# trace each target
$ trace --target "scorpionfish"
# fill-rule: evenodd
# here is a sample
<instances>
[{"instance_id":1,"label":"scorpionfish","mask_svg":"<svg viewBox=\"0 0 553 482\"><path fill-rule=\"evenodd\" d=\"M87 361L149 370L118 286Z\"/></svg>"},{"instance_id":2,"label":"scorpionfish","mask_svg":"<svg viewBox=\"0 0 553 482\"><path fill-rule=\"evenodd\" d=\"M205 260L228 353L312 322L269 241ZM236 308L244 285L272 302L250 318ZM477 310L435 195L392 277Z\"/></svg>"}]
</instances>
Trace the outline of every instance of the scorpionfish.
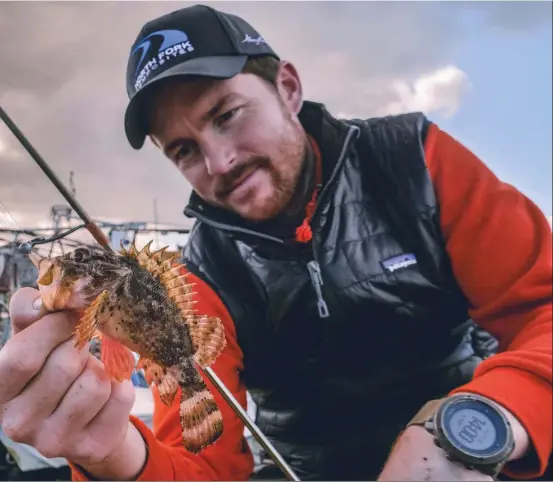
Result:
<instances>
[{"instance_id":1,"label":"scorpionfish","mask_svg":"<svg viewBox=\"0 0 553 482\"><path fill-rule=\"evenodd\" d=\"M206 368L215 361L226 344L223 324L219 318L198 314L193 307L193 283L187 282L188 273L182 264L173 261L178 255L164 259L163 254L167 247L153 253L149 249L151 241L139 252L133 243L128 251L121 246L121 253L106 251L100 252L83 247L57 257L44 258L33 252L29 256L39 272L37 283L45 308L50 311L73 310L81 315L75 330L75 347L79 349L93 338L101 338L101 359L107 374L120 382L130 378L135 366L134 352L141 356L136 367L144 369L148 383L157 385L161 401L167 405L172 404L180 387L180 405L183 445L190 452L196 454L215 442L223 432L222 415L216 402L196 367Z\"/></svg>"}]
</instances>

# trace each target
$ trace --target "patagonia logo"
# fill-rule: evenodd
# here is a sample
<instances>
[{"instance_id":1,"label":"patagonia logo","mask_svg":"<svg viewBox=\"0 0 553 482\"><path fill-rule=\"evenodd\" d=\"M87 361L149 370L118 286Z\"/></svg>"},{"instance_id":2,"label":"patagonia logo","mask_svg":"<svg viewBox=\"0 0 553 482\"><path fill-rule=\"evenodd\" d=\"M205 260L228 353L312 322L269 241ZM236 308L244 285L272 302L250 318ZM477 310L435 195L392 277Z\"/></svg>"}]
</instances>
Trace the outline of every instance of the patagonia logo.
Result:
<instances>
[{"instance_id":1,"label":"patagonia logo","mask_svg":"<svg viewBox=\"0 0 553 482\"><path fill-rule=\"evenodd\" d=\"M384 269L389 272L394 272L397 270L401 269L417 264L417 261L415 255L410 253L400 255L381 261L381 263Z\"/></svg>"}]
</instances>

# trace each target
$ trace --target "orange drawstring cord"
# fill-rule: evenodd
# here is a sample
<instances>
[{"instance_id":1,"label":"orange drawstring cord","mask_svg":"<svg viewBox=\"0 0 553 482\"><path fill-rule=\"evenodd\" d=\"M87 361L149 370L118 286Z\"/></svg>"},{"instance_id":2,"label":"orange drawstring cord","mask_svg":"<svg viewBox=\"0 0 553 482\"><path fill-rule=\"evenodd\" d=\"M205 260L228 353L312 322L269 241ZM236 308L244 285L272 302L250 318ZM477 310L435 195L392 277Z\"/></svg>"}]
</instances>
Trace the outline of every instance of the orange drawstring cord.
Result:
<instances>
[{"instance_id":1,"label":"orange drawstring cord","mask_svg":"<svg viewBox=\"0 0 553 482\"><path fill-rule=\"evenodd\" d=\"M319 188L322 182L322 164L320 151L316 142L310 137L309 138L314 152L316 165L316 184L311 199L306 207L306 216L300 226L296 228L296 242L306 243L312 240L312 232L310 224L312 217L316 207L317 199Z\"/></svg>"}]
</instances>

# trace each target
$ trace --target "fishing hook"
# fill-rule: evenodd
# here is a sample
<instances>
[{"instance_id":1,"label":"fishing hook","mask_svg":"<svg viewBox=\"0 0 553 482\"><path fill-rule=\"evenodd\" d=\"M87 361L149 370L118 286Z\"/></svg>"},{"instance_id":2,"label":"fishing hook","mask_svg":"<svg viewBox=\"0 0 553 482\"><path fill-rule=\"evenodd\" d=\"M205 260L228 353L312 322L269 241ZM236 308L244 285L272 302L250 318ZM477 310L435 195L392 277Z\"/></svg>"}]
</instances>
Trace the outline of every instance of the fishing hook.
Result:
<instances>
[{"instance_id":1,"label":"fishing hook","mask_svg":"<svg viewBox=\"0 0 553 482\"><path fill-rule=\"evenodd\" d=\"M53 236L47 238L43 237L38 237L26 242L19 243L18 247L18 251L23 254L29 254L34 246L37 245L50 243L63 238L82 228L86 227L86 224L81 224L66 231Z\"/></svg>"}]
</instances>

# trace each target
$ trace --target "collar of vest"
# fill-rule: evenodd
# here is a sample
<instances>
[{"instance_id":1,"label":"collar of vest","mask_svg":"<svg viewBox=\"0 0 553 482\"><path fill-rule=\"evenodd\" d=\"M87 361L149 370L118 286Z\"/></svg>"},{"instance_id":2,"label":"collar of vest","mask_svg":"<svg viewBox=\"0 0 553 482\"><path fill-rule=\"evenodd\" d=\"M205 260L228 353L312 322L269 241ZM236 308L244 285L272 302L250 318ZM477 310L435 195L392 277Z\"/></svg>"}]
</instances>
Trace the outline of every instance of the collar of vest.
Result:
<instances>
[{"instance_id":1,"label":"collar of vest","mask_svg":"<svg viewBox=\"0 0 553 482\"><path fill-rule=\"evenodd\" d=\"M358 135L358 128L334 117L329 113L323 104L305 100L298 117L306 132L314 138L318 145L322 155L323 171L323 187L319 199L323 199L327 184L331 182L342 163L347 153L349 145ZM203 201L196 192L192 191L190 198L183 212L186 217L196 219L213 227L232 233L237 236L259 238L281 244L286 243L283 239L270 235L258 230L251 224L241 218L237 215L213 206Z\"/></svg>"}]
</instances>

